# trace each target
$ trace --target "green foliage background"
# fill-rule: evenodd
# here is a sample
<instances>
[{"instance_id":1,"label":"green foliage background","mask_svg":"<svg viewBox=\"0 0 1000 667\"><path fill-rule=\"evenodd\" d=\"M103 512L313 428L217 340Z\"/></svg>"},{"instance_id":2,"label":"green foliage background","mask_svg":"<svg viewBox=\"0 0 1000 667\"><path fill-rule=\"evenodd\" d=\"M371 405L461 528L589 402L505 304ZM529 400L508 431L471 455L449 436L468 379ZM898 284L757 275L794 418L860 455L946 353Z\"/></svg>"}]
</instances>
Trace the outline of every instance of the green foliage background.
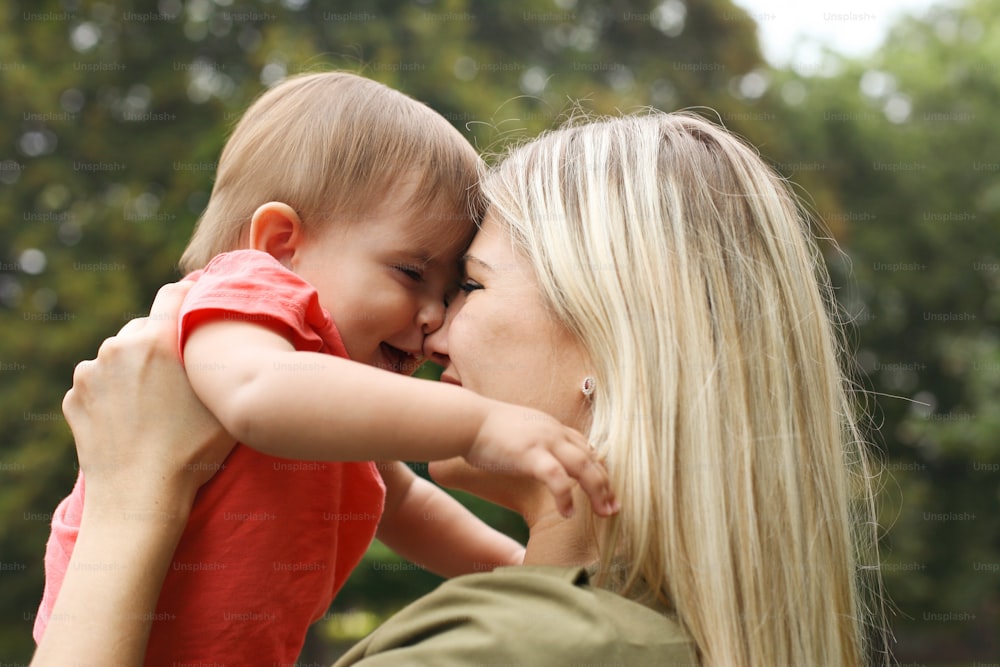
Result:
<instances>
[{"instance_id":1,"label":"green foliage background","mask_svg":"<svg viewBox=\"0 0 1000 667\"><path fill-rule=\"evenodd\" d=\"M76 362L93 356L101 340L146 309L158 285L176 277L174 264L207 198L227 129L265 85L295 72L335 67L360 72L426 101L488 153L553 126L577 110L616 114L649 105L668 110L697 106L756 145L778 170L800 186L821 232L837 239L825 249L851 329L851 345L887 474L883 476L884 573L895 607L896 656L902 663L959 664L1000 658L1000 514L1000 414L993 405L1000 390L1000 225L1000 137L994 128L1000 95L1000 7L989 0L962 0L898 22L883 48L870 58L850 61L832 52L776 70L760 57L754 20L727 0L561 0L550 2L465 0L356 2L161 0L158 5L84 0L12 0L0 13L0 482L0 661L26 663L32 652L30 632L43 581L41 562L51 512L77 475L72 441L59 407ZM327 616L311 633L302 661L324 661L438 580L375 545ZM508 513L462 495L489 522L523 538L523 525Z\"/></svg>"}]
</instances>

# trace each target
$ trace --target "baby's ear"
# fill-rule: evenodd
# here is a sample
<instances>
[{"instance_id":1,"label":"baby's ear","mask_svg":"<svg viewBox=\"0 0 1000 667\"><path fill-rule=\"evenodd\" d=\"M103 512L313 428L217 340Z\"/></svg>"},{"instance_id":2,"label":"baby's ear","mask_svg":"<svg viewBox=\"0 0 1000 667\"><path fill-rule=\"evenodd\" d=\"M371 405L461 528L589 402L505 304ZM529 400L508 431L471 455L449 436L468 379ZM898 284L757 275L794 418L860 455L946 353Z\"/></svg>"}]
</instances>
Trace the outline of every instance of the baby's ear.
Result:
<instances>
[{"instance_id":1,"label":"baby's ear","mask_svg":"<svg viewBox=\"0 0 1000 667\"><path fill-rule=\"evenodd\" d=\"M290 260L302 240L302 223L297 213L285 203L273 201L260 205L252 216L249 234L249 248L269 253L285 266L290 266Z\"/></svg>"}]
</instances>

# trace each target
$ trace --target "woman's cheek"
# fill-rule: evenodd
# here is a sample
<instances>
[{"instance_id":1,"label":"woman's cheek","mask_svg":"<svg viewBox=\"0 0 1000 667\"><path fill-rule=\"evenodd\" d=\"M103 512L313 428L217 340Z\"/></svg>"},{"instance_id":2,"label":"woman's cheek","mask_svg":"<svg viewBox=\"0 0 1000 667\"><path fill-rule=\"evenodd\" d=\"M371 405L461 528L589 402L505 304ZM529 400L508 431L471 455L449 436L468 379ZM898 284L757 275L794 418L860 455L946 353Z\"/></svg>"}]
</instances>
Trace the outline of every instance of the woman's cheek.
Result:
<instances>
[{"instance_id":1,"label":"woman's cheek","mask_svg":"<svg viewBox=\"0 0 1000 667\"><path fill-rule=\"evenodd\" d=\"M464 373L467 366L469 371L474 370L474 364L467 363L470 356L475 360L475 350L470 350L470 339L466 307L463 307L451 317L448 330L448 350L449 356L459 374L464 385L466 381Z\"/></svg>"}]
</instances>

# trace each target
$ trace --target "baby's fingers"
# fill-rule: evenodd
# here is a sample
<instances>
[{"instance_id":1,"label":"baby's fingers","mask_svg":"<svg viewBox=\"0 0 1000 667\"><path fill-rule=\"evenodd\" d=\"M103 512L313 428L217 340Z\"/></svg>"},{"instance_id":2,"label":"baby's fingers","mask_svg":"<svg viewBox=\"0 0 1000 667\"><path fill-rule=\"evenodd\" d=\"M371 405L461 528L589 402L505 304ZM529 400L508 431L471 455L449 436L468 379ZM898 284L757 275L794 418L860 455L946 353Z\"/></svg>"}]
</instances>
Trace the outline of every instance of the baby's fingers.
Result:
<instances>
[{"instance_id":1,"label":"baby's fingers","mask_svg":"<svg viewBox=\"0 0 1000 667\"><path fill-rule=\"evenodd\" d=\"M575 485L575 481L567 472L563 463L551 453L542 449L534 449L527 452L524 464L535 478L546 485L553 496L560 514L567 518L573 515L573 505L572 490Z\"/></svg>"},{"instance_id":2,"label":"baby's fingers","mask_svg":"<svg viewBox=\"0 0 1000 667\"><path fill-rule=\"evenodd\" d=\"M558 448L554 453L569 475L578 480L583 490L589 498L594 511L600 516L610 516L618 512L620 507L615 497L606 468L598 460L587 444L587 450L575 444L565 444Z\"/></svg>"}]
</instances>

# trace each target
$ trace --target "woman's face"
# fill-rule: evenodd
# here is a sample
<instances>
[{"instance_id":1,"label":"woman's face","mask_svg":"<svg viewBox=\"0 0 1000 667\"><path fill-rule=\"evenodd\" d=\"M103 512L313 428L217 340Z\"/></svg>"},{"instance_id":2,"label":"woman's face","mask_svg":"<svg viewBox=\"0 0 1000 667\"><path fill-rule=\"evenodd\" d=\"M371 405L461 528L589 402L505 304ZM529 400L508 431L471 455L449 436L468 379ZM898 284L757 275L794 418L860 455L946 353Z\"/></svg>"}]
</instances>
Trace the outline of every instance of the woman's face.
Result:
<instances>
[{"instance_id":1,"label":"woman's face","mask_svg":"<svg viewBox=\"0 0 1000 667\"><path fill-rule=\"evenodd\" d=\"M462 386L487 397L542 410L571 426L585 431L589 411L580 387L589 370L585 354L579 342L545 306L533 271L527 260L514 250L509 236L488 212L464 259L463 289L449 308L445 324L426 339L424 353L445 367L441 380ZM467 485L455 478L460 459L433 465L432 474L442 484L463 488ZM469 488L482 496L482 488Z\"/></svg>"},{"instance_id":2,"label":"woman's face","mask_svg":"<svg viewBox=\"0 0 1000 667\"><path fill-rule=\"evenodd\" d=\"M484 396L545 411L567 424L575 425L583 402L581 386L588 370L581 344L545 306L537 281L527 260L515 251L507 234L489 213L463 259L464 269L462 289L449 310L446 325L426 339L425 351L445 366L441 380L458 384Z\"/></svg>"}]
</instances>

